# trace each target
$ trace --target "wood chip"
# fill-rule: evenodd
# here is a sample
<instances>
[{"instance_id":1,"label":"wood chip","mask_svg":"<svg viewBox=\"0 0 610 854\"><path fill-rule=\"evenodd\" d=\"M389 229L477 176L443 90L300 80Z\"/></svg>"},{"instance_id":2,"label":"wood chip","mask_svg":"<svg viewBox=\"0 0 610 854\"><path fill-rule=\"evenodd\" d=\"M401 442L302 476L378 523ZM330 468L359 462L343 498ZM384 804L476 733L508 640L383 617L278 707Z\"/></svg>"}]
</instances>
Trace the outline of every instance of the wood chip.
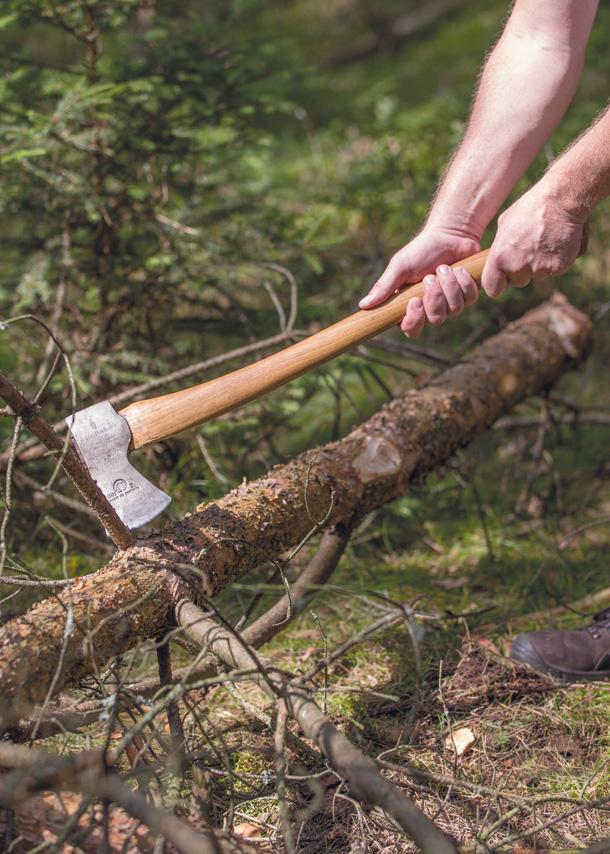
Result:
<instances>
[{"instance_id":1,"label":"wood chip","mask_svg":"<svg viewBox=\"0 0 610 854\"><path fill-rule=\"evenodd\" d=\"M251 823L247 822L243 822L239 824L234 826L234 834L243 838L250 838L259 835L259 827Z\"/></svg>"},{"instance_id":2,"label":"wood chip","mask_svg":"<svg viewBox=\"0 0 610 854\"><path fill-rule=\"evenodd\" d=\"M445 749L455 752L459 756L463 755L476 743L477 737L469 727L462 727L452 731L445 739Z\"/></svg>"}]
</instances>

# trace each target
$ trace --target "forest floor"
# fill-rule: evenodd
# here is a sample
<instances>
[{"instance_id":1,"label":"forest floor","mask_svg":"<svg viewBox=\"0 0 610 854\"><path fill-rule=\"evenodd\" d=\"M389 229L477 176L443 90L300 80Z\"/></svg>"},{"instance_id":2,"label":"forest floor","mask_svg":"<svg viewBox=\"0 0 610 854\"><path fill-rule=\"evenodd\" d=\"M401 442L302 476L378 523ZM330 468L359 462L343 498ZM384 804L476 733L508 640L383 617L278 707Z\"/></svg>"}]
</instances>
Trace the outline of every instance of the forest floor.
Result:
<instances>
[{"instance_id":1,"label":"forest floor","mask_svg":"<svg viewBox=\"0 0 610 854\"><path fill-rule=\"evenodd\" d=\"M304 672L326 653L370 627L388 601L411 605L425 619L381 631L353 645L326 672L327 691L318 695L333 719L368 755L379 757L389 775L463 845L485 844L481 851L543 850L572 850L610 834L610 696L608 683L563 686L508 661L510 640L516 633L550 626L572 628L584 624L594 612L610 605L608 558L610 543L610 470L606 426L593 417L610 411L608 392L598 373L610 354L609 316L599 317L595 358L566 378L546 399L526 403L414 491L367 518L356 532L335 575L306 612L265 647L265 656L282 671ZM274 709L258 687L243 682L236 691L192 692L188 705L205 709L206 724L223 743L232 774L217 773L212 793L218 818L230 814L235 834L267 850L277 850L278 808L274 785L274 759L266 719ZM290 779L287 797L294 812L299 852L414 852L381 812L364 813L339 785L336 777L313 754L289 747L289 772L295 779L313 773L311 781ZM262 610L283 590L282 584L268 585L263 573L232 585L217 602L228 619L244 612L253 594L265 590L257 610ZM86 747L100 738L94 726L84 735L58 739L58 746ZM151 673L152 645L141 646L133 673ZM174 665L191 661L193 652L173 643ZM288 578L294 577L307 556L303 551L288 569Z\"/></svg>"},{"instance_id":2,"label":"forest floor","mask_svg":"<svg viewBox=\"0 0 610 854\"><path fill-rule=\"evenodd\" d=\"M610 606L608 555L610 551L610 460L607 441L610 398L605 366L610 358L610 312L595 272L605 249L597 245L578 289L568 283L566 292L595 317L595 345L592 357L543 398L526 402L414 490L366 518L354 535L336 573L309 608L265 647L265 655L281 670L302 673L339 645L353 639L376 620L388 601L413 607L424 619L396 625L353 644L324 674L328 690L317 695L337 725L369 755L379 758L391 778L463 845L486 845L478 851L556 850L571 851L610 834L610 684L563 686L508 661L510 639L518 632L551 627L573 628L586 623L594 612ZM278 850L278 806L275 791L274 759L268 723L274 707L256 686L241 682L238 690L213 689L189 694L189 708L205 709L206 727L221 741L231 773L215 773L211 789L217 821L229 820L236 835L266 850ZM293 810L300 854L415 851L380 812L362 812L315 753L290 746L287 799ZM232 585L216 602L226 617L236 619L262 589L259 612L284 590L281 584L269 585L263 572ZM63 752L100 743L102 729L93 725L80 735L60 736L46 744ZM149 675L154 668L153 644L142 644L132 664L132 675ZM54 822L63 827L51 794L44 797L48 839L54 839ZM117 809L111 826L118 842L134 830ZM193 649L172 643L174 666L191 661ZM192 782L182 780L179 813L188 814ZM307 556L305 548L287 569L287 579L295 577ZM100 840L94 835L81 842L83 851L94 851ZM397 392L404 375L387 373L388 383ZM140 839L140 850L152 850L153 840ZM44 557L39 554L32 568L42 573ZM31 806L38 827L42 806ZM310 411L323 411L314 400Z\"/></svg>"},{"instance_id":3,"label":"forest floor","mask_svg":"<svg viewBox=\"0 0 610 854\"><path fill-rule=\"evenodd\" d=\"M407 762L438 777L413 784L410 774L392 774L439 823L464 843L487 839L489 850L512 850L510 838L563 851L610 834L608 809L578 809L578 802L606 798L610 785L610 686L605 684L564 687L506 659L512 634L550 626L572 628L587 622L587 617L572 612L569 604L607 584L608 529L599 524L576 535L564 545L561 536L530 520L505 523L501 532L488 521L489 545L483 531L455 534L461 509L454 495L437 519L426 518L421 548L389 553L356 543L335 578L314 609L272 643L271 659L284 668L304 670L328 647L332 649L371 623L382 596L402 603L417 600L419 609L440 615L420 639L399 626L356 645L329 670L328 707L334 718L367 753L400 766ZM379 814L365 815L337 790L336 779L330 775L322 813L305 827L299 851L407 851L404 841ZM272 761L238 704L231 710L224 699L217 711L238 750L235 765L256 788L272 769ZM237 829L262 841L277 819L277 805L262 798L242 807ZM585 515L562 527L565 532L608 515L604 502L591 506ZM610 604L610 589L598 599L599 609ZM499 801L497 793L509 794L515 802Z\"/></svg>"},{"instance_id":4,"label":"forest floor","mask_svg":"<svg viewBox=\"0 0 610 854\"><path fill-rule=\"evenodd\" d=\"M464 844L485 843L485 851L572 850L610 834L610 685L606 683L565 686L509 662L510 639L520 632L552 627L573 629L590 621L592 614L610 606L610 461L607 438L610 396L605 367L610 356L610 316L597 275L605 250L600 245L579 286L567 290L596 315L594 356L542 400L527 402L414 492L369 517L354 536L336 574L310 609L265 648L274 664L300 673L330 649L350 640L375 620L385 600L409 604L434 617L414 630L401 624L356 644L329 669L327 705L333 717L367 753L404 769L389 772L427 812ZM254 688L248 702L228 704L226 694L210 711L225 729L237 769L260 796L242 804L235 822L236 831L263 844L277 825L277 804L263 791L274 761L249 709L263 699ZM357 810L332 776L321 767L322 812L302 825L299 852L412 851L382 815ZM237 612L265 580L252 577L220 598L228 613ZM292 790L296 808L303 810L308 790ZM419 778L404 772L406 762L422 772Z\"/></svg>"}]
</instances>

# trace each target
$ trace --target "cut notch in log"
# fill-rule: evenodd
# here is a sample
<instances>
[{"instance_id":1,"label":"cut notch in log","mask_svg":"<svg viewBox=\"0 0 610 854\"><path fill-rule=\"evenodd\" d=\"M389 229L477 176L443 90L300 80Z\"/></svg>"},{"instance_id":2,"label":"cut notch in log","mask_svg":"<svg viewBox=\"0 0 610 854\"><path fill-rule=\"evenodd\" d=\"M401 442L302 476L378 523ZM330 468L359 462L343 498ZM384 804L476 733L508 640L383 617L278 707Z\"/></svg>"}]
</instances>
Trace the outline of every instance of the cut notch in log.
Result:
<instances>
[{"instance_id":1,"label":"cut notch in log","mask_svg":"<svg viewBox=\"0 0 610 854\"><path fill-rule=\"evenodd\" d=\"M104 569L73 582L70 592L38 604L0 630L0 731L45 697L52 682L56 692L91 672L94 666L134 646L140 639L157 637L171 620L173 607L186 588L196 598L198 590L210 597L263 562L296 544L319 522L329 525L353 521L402 494L520 402L546 389L586 356L591 342L591 321L558 294L552 300L531 311L471 352L464 360L440 374L424 388L401 395L344 438L301 455L258 480L238 487L222 499L201 507L186 519L116 556ZM66 637L66 615L70 608L74 624Z\"/></svg>"}]
</instances>

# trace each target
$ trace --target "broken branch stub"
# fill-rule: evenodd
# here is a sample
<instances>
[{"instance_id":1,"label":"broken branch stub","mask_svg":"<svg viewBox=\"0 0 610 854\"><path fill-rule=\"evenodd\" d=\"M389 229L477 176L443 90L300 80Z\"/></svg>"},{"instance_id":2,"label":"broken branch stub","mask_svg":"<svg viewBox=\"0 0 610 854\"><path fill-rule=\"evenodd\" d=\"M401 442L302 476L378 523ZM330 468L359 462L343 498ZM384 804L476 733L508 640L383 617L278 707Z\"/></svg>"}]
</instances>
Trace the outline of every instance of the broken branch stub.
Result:
<instances>
[{"instance_id":1,"label":"broken branch stub","mask_svg":"<svg viewBox=\"0 0 610 854\"><path fill-rule=\"evenodd\" d=\"M522 401L546 389L586 356L591 342L591 322L559 294L475 348L463 361L441 373L424 388L401 395L344 438L301 455L258 480L243 485L145 541L115 556L101 571L73 582L70 591L38 604L0 630L0 729L45 697L53 680L56 693L92 671L93 666L134 646L140 639L156 637L164 630L179 596L213 595L266 560L299 543L323 519L326 526L352 521L399 496ZM72 610L71 631L64 639L67 611ZM59 661L62 672L54 678Z\"/></svg>"}]
</instances>

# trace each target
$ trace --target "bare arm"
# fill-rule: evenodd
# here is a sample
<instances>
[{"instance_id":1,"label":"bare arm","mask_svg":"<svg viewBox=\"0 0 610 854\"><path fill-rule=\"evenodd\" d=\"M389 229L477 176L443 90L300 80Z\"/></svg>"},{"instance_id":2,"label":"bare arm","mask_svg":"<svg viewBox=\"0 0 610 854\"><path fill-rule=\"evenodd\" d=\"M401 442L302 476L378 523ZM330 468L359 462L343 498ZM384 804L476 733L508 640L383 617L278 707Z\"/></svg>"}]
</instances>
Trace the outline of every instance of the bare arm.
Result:
<instances>
[{"instance_id":1,"label":"bare arm","mask_svg":"<svg viewBox=\"0 0 610 854\"><path fill-rule=\"evenodd\" d=\"M423 301L412 300L402 326L407 335L417 336L426 321L436 325L443 322L448 313L457 314L476 299L476 286L464 271L452 273L447 265L478 250L480 238L516 183L542 148L573 98L581 72L586 44L599 0L516 0L503 33L485 65L466 132L437 193L423 230L394 256L361 305L367 309L381 302L400 286L426 277L426 293ZM497 282L488 289L494 295L501 290ZM515 284L524 284L522 275Z\"/></svg>"},{"instance_id":2,"label":"bare arm","mask_svg":"<svg viewBox=\"0 0 610 854\"><path fill-rule=\"evenodd\" d=\"M553 163L540 183L550 198L556 198L569 216L581 221L585 221L595 206L610 194L610 109L606 109L588 130Z\"/></svg>"},{"instance_id":3,"label":"bare arm","mask_svg":"<svg viewBox=\"0 0 610 854\"><path fill-rule=\"evenodd\" d=\"M564 272L582 252L586 244L585 225L590 212L602 199L610 194L610 111L606 110L586 132L554 162L543 178L501 215L498 221L498 228L483 275L482 283L489 296L499 296L509 283L518 286L526 285L533 279L541 279Z\"/></svg>"},{"instance_id":4,"label":"bare arm","mask_svg":"<svg viewBox=\"0 0 610 854\"><path fill-rule=\"evenodd\" d=\"M486 64L465 135L439 190L428 219L429 224L453 223L456 227L480 237L511 191L543 147L564 114L575 93L582 70L586 46L597 7L597 0L517 0L503 33Z\"/></svg>"}]
</instances>

